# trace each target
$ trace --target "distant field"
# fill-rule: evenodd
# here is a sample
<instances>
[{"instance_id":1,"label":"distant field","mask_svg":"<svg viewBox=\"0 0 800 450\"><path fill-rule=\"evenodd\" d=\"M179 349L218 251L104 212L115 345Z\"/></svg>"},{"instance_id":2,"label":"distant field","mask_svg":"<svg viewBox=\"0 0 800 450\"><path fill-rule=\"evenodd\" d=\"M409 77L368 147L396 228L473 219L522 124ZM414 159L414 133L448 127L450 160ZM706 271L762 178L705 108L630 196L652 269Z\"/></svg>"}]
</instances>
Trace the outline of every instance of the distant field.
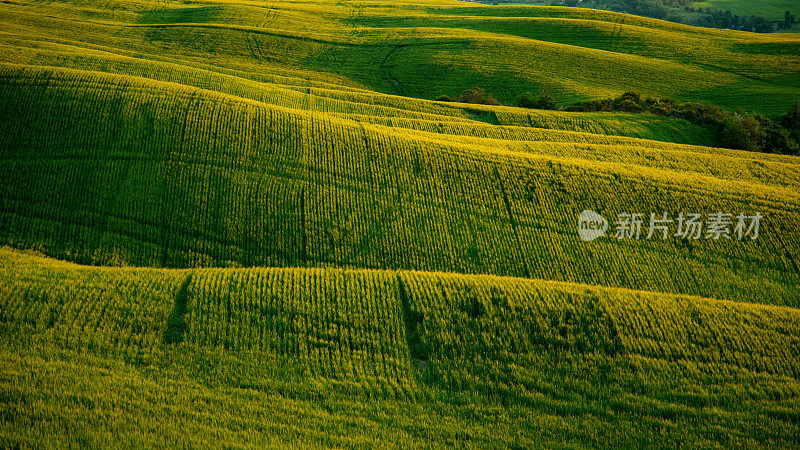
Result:
<instances>
[{"instance_id":1,"label":"distant field","mask_svg":"<svg viewBox=\"0 0 800 450\"><path fill-rule=\"evenodd\" d=\"M729 10L733 13L741 16L746 15L754 15L764 17L771 20L783 20L786 11L788 11L796 16L800 17L800 4L795 0L758 0L754 1L742 0L708 0L710 1L696 2L691 3L693 7L711 7L715 9L725 10Z\"/></svg>"},{"instance_id":2,"label":"distant field","mask_svg":"<svg viewBox=\"0 0 800 450\"><path fill-rule=\"evenodd\" d=\"M204 6L172 4L168 7L144 1L106 6L30 3L2 4L3 52L0 60L13 63L52 65L108 71L125 70L114 62L124 58L185 64L195 67L237 70L246 78L279 75L425 99L457 94L477 84L509 104L521 93L546 87L560 103L611 97L632 90L648 96L707 101L731 108L740 107L773 115L783 114L800 95L796 75L800 70L799 37L792 35L765 35L696 28L604 11L526 6L484 6L467 2L409 3L400 8L393 4L353 1L334 3L280 3L267 8L242 1Z\"/></svg>"},{"instance_id":3,"label":"distant field","mask_svg":"<svg viewBox=\"0 0 800 450\"><path fill-rule=\"evenodd\" d=\"M772 21L783 21L786 10L800 18L800 4L795 0L761 0L757 1L737 0L713 0L701 2L693 2L689 5L694 8L703 8L710 7L715 10L730 11L735 15L746 17L753 15ZM670 6L668 2L663 2L670 15L680 17L683 23L696 23L702 14L685 12L684 7ZM531 5L544 6L551 4L551 0L516 0L498 5L492 7ZM597 2L590 4L583 3L582 7L597 8ZM800 25L796 24L787 32L796 32L800 29ZM612 4L615 2L606 2L598 1L600 5ZM493 3L489 0L481 2L487 5ZM600 8L611 9L607 5ZM784 33L788 30L776 30Z\"/></svg>"}]
</instances>

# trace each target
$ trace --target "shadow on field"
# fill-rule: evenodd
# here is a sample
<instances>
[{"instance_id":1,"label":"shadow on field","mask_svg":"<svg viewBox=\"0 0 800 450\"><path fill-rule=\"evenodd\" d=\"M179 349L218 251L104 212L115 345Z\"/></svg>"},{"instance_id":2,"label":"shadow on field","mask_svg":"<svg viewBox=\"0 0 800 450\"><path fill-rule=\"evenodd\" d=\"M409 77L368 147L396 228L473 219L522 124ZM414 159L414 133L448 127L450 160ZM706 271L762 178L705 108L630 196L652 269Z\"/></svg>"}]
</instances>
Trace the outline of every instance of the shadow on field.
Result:
<instances>
[{"instance_id":1,"label":"shadow on field","mask_svg":"<svg viewBox=\"0 0 800 450\"><path fill-rule=\"evenodd\" d=\"M163 340L163 344L174 344L182 342L184 340L186 328L185 317L187 312L188 296L188 287L192 278L191 272L184 280L175 297L175 301L173 309L168 320L167 326L164 333Z\"/></svg>"}]
</instances>

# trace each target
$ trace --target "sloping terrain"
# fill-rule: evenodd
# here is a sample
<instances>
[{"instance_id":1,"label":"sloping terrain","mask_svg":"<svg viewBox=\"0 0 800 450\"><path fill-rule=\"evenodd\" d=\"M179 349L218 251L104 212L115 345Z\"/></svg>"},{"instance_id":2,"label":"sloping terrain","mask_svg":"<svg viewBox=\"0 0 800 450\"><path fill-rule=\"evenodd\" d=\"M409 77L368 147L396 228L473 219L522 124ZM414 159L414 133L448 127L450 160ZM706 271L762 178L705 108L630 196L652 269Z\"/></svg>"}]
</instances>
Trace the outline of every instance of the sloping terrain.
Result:
<instances>
[{"instance_id":1,"label":"sloping terrain","mask_svg":"<svg viewBox=\"0 0 800 450\"><path fill-rule=\"evenodd\" d=\"M636 17L574 8L485 7L455 2L309 2L0 2L0 256L0 443L12 445L333 446L699 446L788 447L798 446L800 402L800 158L710 147L708 130L679 119L620 113L575 113L432 101L480 85L505 101L542 86L565 101L603 98L630 90L775 114L800 99L800 40L794 35L764 35L695 28ZM650 212L675 218L681 213L762 214L758 237L716 239L646 238ZM611 222L606 237L583 243L577 232L578 215L588 208ZM641 239L615 239L613 222L622 213L644 213Z\"/></svg>"},{"instance_id":2,"label":"sloping terrain","mask_svg":"<svg viewBox=\"0 0 800 450\"><path fill-rule=\"evenodd\" d=\"M795 308L759 305L513 278L435 273L329 269L208 269L170 270L81 267L6 250L0 250L1 275L10 282L0 288L2 299L4 420L0 437L21 442L152 445L169 442L197 445L371 445L452 445L468 441L477 446L602 445L620 446L670 444L792 447L796 443L800 338L800 312Z\"/></svg>"},{"instance_id":3,"label":"sloping terrain","mask_svg":"<svg viewBox=\"0 0 800 450\"><path fill-rule=\"evenodd\" d=\"M531 277L796 306L800 284L796 227L800 173L797 158L701 148L575 132L491 126L449 134L446 127L461 128L462 120L441 121L440 132L387 127L316 112L296 110L186 86L131 77L71 70L7 67L3 81L5 157L1 208L5 243L84 263L168 267L223 266L337 266L448 271ZM582 243L576 233L577 215L587 208L611 218L622 212L697 212L762 213L764 230L758 240L604 240Z\"/></svg>"},{"instance_id":4,"label":"sloping terrain","mask_svg":"<svg viewBox=\"0 0 800 450\"><path fill-rule=\"evenodd\" d=\"M221 71L234 71L250 79L264 77L307 85L305 80L364 88L384 93L432 99L441 94L454 95L477 84L507 102L523 92L546 86L562 101L608 97L632 90L648 96L669 96L684 100L701 100L768 113L784 113L799 95L800 38L795 34L759 34L695 28L640 17L571 8L514 7L495 8L455 2L418 2L390 3L355 1L331 2L313 1L271 3L239 1L210 2L206 4L159 3L150 1L53 3L6 2L0 12L6 44L15 41L2 60L74 67L89 65L92 70L114 70L119 67L99 67L86 61L97 57L83 54L87 49L150 61L155 60Z\"/></svg>"}]
</instances>

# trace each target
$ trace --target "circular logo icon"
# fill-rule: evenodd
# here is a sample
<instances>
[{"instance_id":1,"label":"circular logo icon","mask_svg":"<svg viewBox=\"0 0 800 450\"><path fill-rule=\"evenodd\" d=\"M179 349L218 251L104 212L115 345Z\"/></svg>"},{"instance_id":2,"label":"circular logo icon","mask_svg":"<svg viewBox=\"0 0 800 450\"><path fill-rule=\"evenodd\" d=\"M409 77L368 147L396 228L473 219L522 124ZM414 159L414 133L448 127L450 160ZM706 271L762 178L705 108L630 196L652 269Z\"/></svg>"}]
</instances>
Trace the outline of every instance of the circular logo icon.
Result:
<instances>
[{"instance_id":1,"label":"circular logo icon","mask_svg":"<svg viewBox=\"0 0 800 450\"><path fill-rule=\"evenodd\" d=\"M590 210L585 210L580 213L578 224L578 231L581 239L586 242L592 241L605 235L608 228L608 223L602 215Z\"/></svg>"}]
</instances>

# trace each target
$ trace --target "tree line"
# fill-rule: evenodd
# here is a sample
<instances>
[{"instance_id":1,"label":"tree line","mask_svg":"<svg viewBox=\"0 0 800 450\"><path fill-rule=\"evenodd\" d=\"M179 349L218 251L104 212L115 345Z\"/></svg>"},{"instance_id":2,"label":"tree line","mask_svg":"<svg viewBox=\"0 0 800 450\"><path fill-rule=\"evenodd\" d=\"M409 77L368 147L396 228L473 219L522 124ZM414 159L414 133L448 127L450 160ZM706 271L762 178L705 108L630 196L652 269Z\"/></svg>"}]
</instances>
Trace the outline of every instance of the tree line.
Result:
<instances>
[{"instance_id":1,"label":"tree line","mask_svg":"<svg viewBox=\"0 0 800 450\"><path fill-rule=\"evenodd\" d=\"M760 152L800 155L800 102L794 104L786 113L775 120L758 113L747 112L740 108L735 111L727 110L716 105L700 102L681 103L672 99L656 99L643 97L637 93L627 92L617 98L582 102L566 107L564 111L612 111L634 113L647 113L656 115L683 119L707 129L712 132L716 144L721 147Z\"/></svg>"},{"instance_id":2,"label":"tree line","mask_svg":"<svg viewBox=\"0 0 800 450\"><path fill-rule=\"evenodd\" d=\"M669 98L648 98L634 92L627 92L615 98L580 102L561 108L553 97L547 94L538 96L530 92L525 92L515 99L513 106L535 109L560 110L571 112L620 112L642 114L649 114L682 119L703 127L710 131L717 146L758 152L800 155L800 102L795 103L785 114L775 119L757 113L747 112L740 108L731 111L712 104L701 102L682 103ZM435 100L439 101L494 105L500 105L493 95L478 86L464 91L453 99L443 94Z\"/></svg>"},{"instance_id":3,"label":"tree line","mask_svg":"<svg viewBox=\"0 0 800 450\"><path fill-rule=\"evenodd\" d=\"M547 2L539 2L531 1L531 3L544 3L550 6L581 7L607 10L697 26L765 33L790 29L798 22L796 16L787 10L782 20L772 20L757 15L741 16L734 14L729 10L722 10L709 7L693 7L693 0L555 0ZM492 4L511 3L513 0L491 0Z\"/></svg>"}]
</instances>

